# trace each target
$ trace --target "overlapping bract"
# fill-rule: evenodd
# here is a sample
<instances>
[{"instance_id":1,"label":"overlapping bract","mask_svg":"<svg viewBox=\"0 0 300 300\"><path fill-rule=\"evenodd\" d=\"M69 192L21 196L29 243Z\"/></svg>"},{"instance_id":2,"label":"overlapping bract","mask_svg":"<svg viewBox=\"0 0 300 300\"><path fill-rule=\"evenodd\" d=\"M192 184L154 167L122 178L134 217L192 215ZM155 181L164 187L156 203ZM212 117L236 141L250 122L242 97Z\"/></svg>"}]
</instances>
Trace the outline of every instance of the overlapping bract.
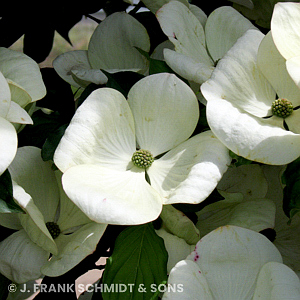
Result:
<instances>
[{"instance_id":1,"label":"overlapping bract","mask_svg":"<svg viewBox=\"0 0 300 300\"><path fill-rule=\"evenodd\" d=\"M199 20L198 13L197 15L185 5L177 1L171 1L157 11L156 15L163 31L173 44L176 50L164 49L164 57L168 65L181 76L186 79L196 83L201 84L209 78L218 60L227 52L240 36L241 36L250 28L255 29L251 22L238 13L238 12L230 7L226 6L218 8L207 17L203 17ZM239 26L235 26L238 22Z\"/></svg>"},{"instance_id":2,"label":"overlapping bract","mask_svg":"<svg viewBox=\"0 0 300 300\"><path fill-rule=\"evenodd\" d=\"M0 137L1 141L0 146L0 175L4 172L12 161L16 153L18 143L16 130L20 129L21 124L33 124L30 116L24 108L45 96L46 92L45 86L43 82L39 68L36 62L24 54L0 46Z\"/></svg>"},{"instance_id":3,"label":"overlapping bract","mask_svg":"<svg viewBox=\"0 0 300 300\"><path fill-rule=\"evenodd\" d=\"M70 199L95 222L114 224L140 224L154 220L159 216L163 204L182 203L200 203L212 192L231 160L228 151L209 130L188 139L195 129L200 114L196 97L190 88L174 75L163 73L145 77L133 86L128 95L128 103L121 93L115 90L106 88L98 89L91 94L77 111L55 153L54 162L63 173L63 186ZM154 161L148 169L142 169L133 165L131 158L137 147L149 151L155 157L164 155ZM146 172L149 177L150 184L145 180Z\"/></svg>"},{"instance_id":4,"label":"overlapping bract","mask_svg":"<svg viewBox=\"0 0 300 300\"><path fill-rule=\"evenodd\" d=\"M107 77L100 69L110 72L127 71L135 71L144 74L148 67L148 61L136 48L148 52L150 47L150 42L148 34L144 26L131 16L124 12L118 12L111 15L98 25L91 38L88 46L88 50L77 50L64 53L57 57L53 63L56 72L65 80L73 86L78 87L86 87L89 83L102 84L107 83Z\"/></svg>"},{"instance_id":5,"label":"overlapping bract","mask_svg":"<svg viewBox=\"0 0 300 300\"><path fill-rule=\"evenodd\" d=\"M177 286L177 289L170 289L164 294L163 299L259 299L297 299L300 295L300 286L299 279L295 273L282 263L282 259L280 254L276 247L266 238L260 234L250 230L234 226L223 226L213 231L200 240L196 246L194 251L184 260L177 263L175 267L171 270L168 282L171 286ZM177 291L180 284L185 291Z\"/></svg>"},{"instance_id":6,"label":"overlapping bract","mask_svg":"<svg viewBox=\"0 0 300 300\"><path fill-rule=\"evenodd\" d=\"M202 93L207 100L207 117L210 128L223 143L233 152L248 159L268 164L280 165L289 163L300 156L299 110L295 110L290 116L285 119L272 115L271 108L277 92L279 97L291 97L297 107L299 101L299 91L288 77L285 67L280 61L275 49L271 47L270 35L265 36L257 30L248 30L219 62L210 79L201 86ZM284 123L288 124L289 130L285 130ZM269 62L267 68L265 61Z\"/></svg>"},{"instance_id":7,"label":"overlapping bract","mask_svg":"<svg viewBox=\"0 0 300 300\"><path fill-rule=\"evenodd\" d=\"M106 228L107 224L97 224L91 221L68 199L61 186L61 176L58 171L54 172L51 168L51 163L42 161L40 149L30 146L19 148L16 156L9 169L13 180L13 195L16 202L21 206L25 213L5 214L0 214L0 221L1 225L18 231L0 242L0 272L17 284L40 278L42 274L50 276L58 276L67 272L93 251ZM54 240L46 226L47 222L54 222L59 226L61 234ZM53 256L49 262L50 252Z\"/></svg>"}]
</instances>

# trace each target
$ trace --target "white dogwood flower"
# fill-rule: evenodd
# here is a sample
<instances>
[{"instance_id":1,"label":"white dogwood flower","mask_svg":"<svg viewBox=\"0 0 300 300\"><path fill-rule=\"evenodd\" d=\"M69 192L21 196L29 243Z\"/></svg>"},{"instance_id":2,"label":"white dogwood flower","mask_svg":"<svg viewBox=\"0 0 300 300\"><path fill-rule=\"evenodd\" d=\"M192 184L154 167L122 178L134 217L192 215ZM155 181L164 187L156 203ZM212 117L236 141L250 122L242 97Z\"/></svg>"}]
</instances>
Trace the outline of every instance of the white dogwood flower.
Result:
<instances>
[{"instance_id":1,"label":"white dogwood flower","mask_svg":"<svg viewBox=\"0 0 300 300\"><path fill-rule=\"evenodd\" d=\"M285 60L279 53L274 44L270 33L264 37L262 33L256 30L248 30L219 62L210 79L201 86L201 91L207 102L207 120L212 131L231 151L245 158L267 164L279 165L286 164L296 159L300 154L300 124L299 119L300 91L288 74L285 65Z\"/></svg>"},{"instance_id":2,"label":"white dogwood flower","mask_svg":"<svg viewBox=\"0 0 300 300\"><path fill-rule=\"evenodd\" d=\"M40 278L42 274L50 276L59 276L70 270L88 255L94 251L98 242L105 230L107 225L94 223L83 214L66 195L62 189L60 171L53 172L50 162L44 162L41 158L41 150L35 147L28 146L19 148L16 156L9 168L13 182L13 196L15 200L26 213L1 213L0 218L0 224L5 227L18 230L0 242L0 272L17 284ZM52 256L49 261L50 252Z\"/></svg>"},{"instance_id":3,"label":"white dogwood flower","mask_svg":"<svg viewBox=\"0 0 300 300\"><path fill-rule=\"evenodd\" d=\"M250 28L255 28L250 21L245 18L233 8L228 6L224 6L217 9L210 14L207 19L201 22L195 15L192 10L182 3L177 1L170 1L158 10L156 13L157 18L163 31L175 46L175 50L167 49L164 50L164 57L167 64L176 72L185 79L201 84L209 78L217 62L234 44L238 38L244 34Z\"/></svg>"},{"instance_id":4,"label":"white dogwood flower","mask_svg":"<svg viewBox=\"0 0 300 300\"><path fill-rule=\"evenodd\" d=\"M2 174L7 168L14 158L17 150L17 134L16 129L18 129L19 124L32 124L32 119L24 109L28 104L32 103L45 96L46 91L39 68L36 62L29 57L22 53L2 47L0 47L0 133L1 142L0 149L0 174Z\"/></svg>"},{"instance_id":5,"label":"white dogwood flower","mask_svg":"<svg viewBox=\"0 0 300 300\"><path fill-rule=\"evenodd\" d=\"M96 222L112 224L140 224L154 220L159 216L163 204L182 203L198 203L204 200L213 190L222 176L231 160L228 151L209 130L189 138L195 129L199 116L198 100L192 90L182 81L172 74L162 73L145 77L134 85L129 92L127 101L121 93L113 89L103 88L94 91L78 109L60 142L54 155L54 162L64 174L62 180L64 189L71 200L88 216Z\"/></svg>"},{"instance_id":6,"label":"white dogwood flower","mask_svg":"<svg viewBox=\"0 0 300 300\"><path fill-rule=\"evenodd\" d=\"M289 219L285 214L282 207L283 199L283 189L281 179L283 168L282 166L278 166L251 164L228 169L222 178L217 187L219 191L225 199L208 205L197 213L198 221L196 225L200 232L202 237L220 226L231 225L247 228L266 235L274 244L280 252L284 263L296 272L300 272L300 217L297 213L293 218L291 224L288 223Z\"/></svg>"},{"instance_id":7,"label":"white dogwood flower","mask_svg":"<svg viewBox=\"0 0 300 300\"><path fill-rule=\"evenodd\" d=\"M298 299L300 296L300 282L298 277L292 270L282 263L282 259L280 254L276 247L264 236L254 231L239 227L233 226L225 226L217 229L208 234L198 242L193 252L184 260L177 263L170 273L168 283L170 287L163 296L163 299L204 299L211 300L234 299L248 299L256 300L261 299L265 300L270 299Z\"/></svg>"}]
</instances>

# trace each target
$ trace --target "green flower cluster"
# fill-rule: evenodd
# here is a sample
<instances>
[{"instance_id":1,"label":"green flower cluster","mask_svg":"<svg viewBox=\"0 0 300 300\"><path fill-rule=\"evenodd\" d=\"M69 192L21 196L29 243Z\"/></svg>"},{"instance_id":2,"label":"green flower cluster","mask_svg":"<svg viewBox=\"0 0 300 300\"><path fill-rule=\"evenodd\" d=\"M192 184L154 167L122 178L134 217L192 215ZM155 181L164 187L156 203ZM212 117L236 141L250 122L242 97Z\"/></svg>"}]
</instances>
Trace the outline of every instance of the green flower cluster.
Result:
<instances>
[{"instance_id":1,"label":"green flower cluster","mask_svg":"<svg viewBox=\"0 0 300 300\"><path fill-rule=\"evenodd\" d=\"M132 157L132 161L135 166L142 168L146 168L150 167L154 160L153 155L147 150L140 149L135 152Z\"/></svg>"},{"instance_id":2,"label":"green flower cluster","mask_svg":"<svg viewBox=\"0 0 300 300\"><path fill-rule=\"evenodd\" d=\"M276 99L272 104L272 114L282 118L285 118L291 115L293 111L293 106L291 102L286 99Z\"/></svg>"},{"instance_id":3,"label":"green flower cluster","mask_svg":"<svg viewBox=\"0 0 300 300\"><path fill-rule=\"evenodd\" d=\"M61 232L61 231L58 225L54 222L48 222L47 221L46 226L50 233L53 239L56 239L59 235Z\"/></svg>"}]
</instances>

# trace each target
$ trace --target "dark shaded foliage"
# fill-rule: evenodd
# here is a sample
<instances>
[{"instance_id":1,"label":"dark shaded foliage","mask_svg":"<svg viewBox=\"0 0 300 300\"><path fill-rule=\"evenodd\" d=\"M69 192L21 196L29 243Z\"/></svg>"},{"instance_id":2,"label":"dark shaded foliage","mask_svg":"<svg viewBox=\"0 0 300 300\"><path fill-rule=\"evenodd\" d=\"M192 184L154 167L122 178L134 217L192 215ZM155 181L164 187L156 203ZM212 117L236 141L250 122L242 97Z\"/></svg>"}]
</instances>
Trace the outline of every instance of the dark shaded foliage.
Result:
<instances>
[{"instance_id":1,"label":"dark shaded foliage","mask_svg":"<svg viewBox=\"0 0 300 300\"><path fill-rule=\"evenodd\" d=\"M108 14L126 9L128 5L121 0L107 1L103 0L95 1L88 0L83 3L78 3L67 1L38 2L36 6L25 1L19 2L8 2L1 8L0 15L0 46L5 47L9 47L24 34L24 39L23 52L39 63L45 60L52 48L54 35L55 30L66 40L71 44L68 36L69 30L85 16L95 13L103 8Z\"/></svg>"}]
</instances>

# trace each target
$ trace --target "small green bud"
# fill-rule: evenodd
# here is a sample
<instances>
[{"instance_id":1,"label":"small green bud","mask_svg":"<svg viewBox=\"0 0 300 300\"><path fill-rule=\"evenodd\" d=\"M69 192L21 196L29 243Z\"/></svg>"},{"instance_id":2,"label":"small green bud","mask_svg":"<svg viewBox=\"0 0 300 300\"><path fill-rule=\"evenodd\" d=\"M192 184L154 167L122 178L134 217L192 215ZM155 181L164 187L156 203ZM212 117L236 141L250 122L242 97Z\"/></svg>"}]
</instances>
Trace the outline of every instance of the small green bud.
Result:
<instances>
[{"instance_id":1,"label":"small green bud","mask_svg":"<svg viewBox=\"0 0 300 300\"><path fill-rule=\"evenodd\" d=\"M140 149L135 152L134 153L132 157L132 161L135 166L146 169L146 168L150 167L154 160L153 155L148 150L144 150Z\"/></svg>"},{"instance_id":2,"label":"small green bud","mask_svg":"<svg viewBox=\"0 0 300 300\"><path fill-rule=\"evenodd\" d=\"M52 222L48 222L47 221L46 226L50 233L53 239L57 238L61 232L59 227L56 223Z\"/></svg>"},{"instance_id":3,"label":"small green bud","mask_svg":"<svg viewBox=\"0 0 300 300\"><path fill-rule=\"evenodd\" d=\"M276 99L272 104L272 114L282 118L285 118L291 115L293 111L293 106L291 102L286 99Z\"/></svg>"}]
</instances>

